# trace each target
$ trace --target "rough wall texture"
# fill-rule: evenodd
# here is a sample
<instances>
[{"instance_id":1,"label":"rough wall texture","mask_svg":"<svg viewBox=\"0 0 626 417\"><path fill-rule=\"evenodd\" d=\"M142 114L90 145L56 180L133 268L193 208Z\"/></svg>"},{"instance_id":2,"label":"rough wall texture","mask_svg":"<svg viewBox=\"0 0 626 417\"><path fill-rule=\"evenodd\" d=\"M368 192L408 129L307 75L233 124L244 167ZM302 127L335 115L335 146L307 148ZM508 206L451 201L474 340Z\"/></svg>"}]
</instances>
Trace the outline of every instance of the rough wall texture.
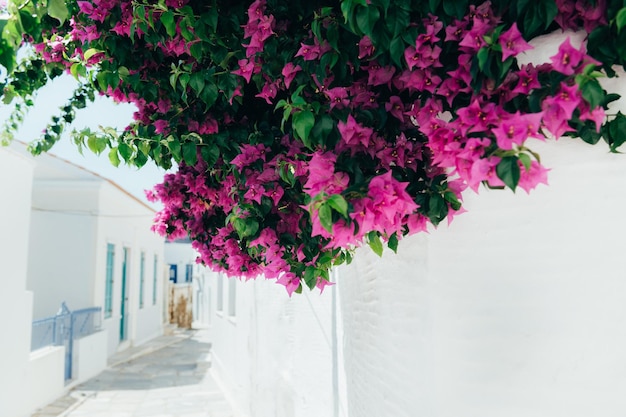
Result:
<instances>
[{"instance_id":1,"label":"rough wall texture","mask_svg":"<svg viewBox=\"0 0 626 417\"><path fill-rule=\"evenodd\" d=\"M344 352L350 416L417 416L430 415L431 405L429 386L433 378L430 361L431 347L430 293L426 260L427 251L425 239L421 236L411 240L412 245L402 244L397 256L386 254L383 262L367 247L359 251L353 264L338 271L344 330ZM405 414L409 409L414 414Z\"/></svg>"},{"instance_id":2,"label":"rough wall texture","mask_svg":"<svg viewBox=\"0 0 626 417\"><path fill-rule=\"evenodd\" d=\"M228 302L230 302L228 282L226 278L223 289L224 304L221 312L213 312L211 331L213 335L213 365L228 395L241 416L252 417L332 417L333 413L331 318L331 296L319 297L317 292L291 298L287 297L284 288L271 282L260 279L255 282L236 283L236 315L229 316ZM210 277L208 283L215 298L218 294L217 278ZM215 309L218 304L215 300L211 304Z\"/></svg>"},{"instance_id":3,"label":"rough wall texture","mask_svg":"<svg viewBox=\"0 0 626 417\"><path fill-rule=\"evenodd\" d=\"M593 147L568 138L534 146L550 171L550 187L542 187L531 194L481 190L480 195L468 195L464 204L468 212L456 218L450 227L444 225L427 236L412 237L401 242L399 256L388 253L380 260L366 248L360 251L354 263L341 271L340 284L345 334L345 360L350 417L461 417L544 417L584 417L592 415L615 417L626 415L626 270L624 260L626 218L621 212L626 203L626 156L609 154L603 144ZM623 77L617 88L626 93ZM541 39L548 47L553 38Z\"/></svg>"},{"instance_id":4,"label":"rough wall texture","mask_svg":"<svg viewBox=\"0 0 626 417\"><path fill-rule=\"evenodd\" d=\"M626 414L626 272L623 255L626 218L620 213L626 202L626 160L623 155L610 155L604 148L564 139L536 147L552 170L549 185L529 194L482 190L480 196L468 195L465 203L468 212L456 218L450 227L444 225L430 235L413 237L400 243L400 255L387 254L379 260L367 248L361 251L353 264L342 271L340 282L345 333L345 357L351 417L370 417L383 415L449 417L462 416L622 416Z\"/></svg>"}]
</instances>

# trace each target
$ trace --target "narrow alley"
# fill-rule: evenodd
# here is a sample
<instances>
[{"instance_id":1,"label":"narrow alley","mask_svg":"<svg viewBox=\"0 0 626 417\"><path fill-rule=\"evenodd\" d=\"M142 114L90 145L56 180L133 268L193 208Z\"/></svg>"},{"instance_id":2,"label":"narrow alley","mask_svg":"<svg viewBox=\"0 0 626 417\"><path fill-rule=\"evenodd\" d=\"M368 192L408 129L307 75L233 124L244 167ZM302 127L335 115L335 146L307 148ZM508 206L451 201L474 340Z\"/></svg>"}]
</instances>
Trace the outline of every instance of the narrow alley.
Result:
<instances>
[{"instance_id":1,"label":"narrow alley","mask_svg":"<svg viewBox=\"0 0 626 417\"><path fill-rule=\"evenodd\" d=\"M232 417L233 413L230 406L219 387L209 372L211 365L210 343L206 329L174 333L174 335L159 337L135 349L131 349L113 356L109 362L111 366L94 378L76 387L67 395L35 413L32 417Z\"/></svg>"}]
</instances>

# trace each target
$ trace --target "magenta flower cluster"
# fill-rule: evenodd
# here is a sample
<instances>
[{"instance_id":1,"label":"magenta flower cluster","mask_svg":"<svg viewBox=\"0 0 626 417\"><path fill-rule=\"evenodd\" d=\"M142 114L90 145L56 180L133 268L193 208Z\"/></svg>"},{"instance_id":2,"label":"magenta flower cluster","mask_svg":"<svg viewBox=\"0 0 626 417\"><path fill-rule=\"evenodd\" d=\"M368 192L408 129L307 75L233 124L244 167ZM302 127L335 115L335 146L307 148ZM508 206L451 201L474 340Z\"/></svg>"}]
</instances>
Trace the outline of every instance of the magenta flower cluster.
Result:
<instances>
[{"instance_id":1,"label":"magenta flower cluster","mask_svg":"<svg viewBox=\"0 0 626 417\"><path fill-rule=\"evenodd\" d=\"M198 261L226 274L247 279L263 276L285 286L290 295L304 286L323 288L329 284L329 267L351 258L351 250L367 242L378 252L383 241L394 250L401 237L422 231L461 212L462 195L467 188L478 191L480 185L530 190L547 181L547 170L528 146L529 142L576 132L576 126L590 122L598 132L605 120L604 106L585 97L579 83L599 62L588 56L584 44L575 48L568 38L548 63L518 65L516 57L532 48L516 21L503 21L490 2L470 5L464 16L413 14L395 34L384 20L369 19L384 6L372 5L318 7L308 10L305 1L295 13L287 2L263 0L233 5L232 16L241 8L242 21L208 13L202 2L169 0L157 7L124 0L77 1L78 12L66 38L55 34L36 48L49 63L60 62L69 69L77 62L99 66L100 74L120 73L114 81L103 77L102 94L137 105L136 124L128 129L136 153L146 151L155 160L175 158L180 166L148 195L165 206L156 218L154 230L171 239L189 236L199 254ZM562 28L588 29L605 23L606 2L556 2L559 11L555 20ZM105 48L122 38L132 51L124 60Z\"/></svg>"}]
</instances>

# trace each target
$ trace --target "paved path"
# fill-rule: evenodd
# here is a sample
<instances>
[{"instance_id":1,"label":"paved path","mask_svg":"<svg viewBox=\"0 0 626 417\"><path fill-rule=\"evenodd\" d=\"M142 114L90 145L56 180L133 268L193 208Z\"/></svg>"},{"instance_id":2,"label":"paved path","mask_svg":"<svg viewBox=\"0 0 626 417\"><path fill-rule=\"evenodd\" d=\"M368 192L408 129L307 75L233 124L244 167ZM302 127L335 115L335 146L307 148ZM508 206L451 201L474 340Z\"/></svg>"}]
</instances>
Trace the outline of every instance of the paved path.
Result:
<instances>
[{"instance_id":1,"label":"paved path","mask_svg":"<svg viewBox=\"0 0 626 417\"><path fill-rule=\"evenodd\" d=\"M113 365L96 377L78 386L67 396L34 414L33 417L216 417L233 417L233 412L218 386L209 373L211 364L210 353L210 345L206 330L196 330L158 338L142 346L114 356L110 361Z\"/></svg>"}]
</instances>

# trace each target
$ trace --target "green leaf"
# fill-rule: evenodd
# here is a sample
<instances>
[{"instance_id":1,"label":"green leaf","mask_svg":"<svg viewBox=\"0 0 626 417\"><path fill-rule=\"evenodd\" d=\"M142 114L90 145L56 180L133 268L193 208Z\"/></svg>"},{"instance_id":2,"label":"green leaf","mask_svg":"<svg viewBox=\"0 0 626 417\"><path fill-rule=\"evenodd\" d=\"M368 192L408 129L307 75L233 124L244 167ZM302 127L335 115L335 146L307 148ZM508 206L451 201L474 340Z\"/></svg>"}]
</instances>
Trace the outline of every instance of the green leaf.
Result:
<instances>
[{"instance_id":1,"label":"green leaf","mask_svg":"<svg viewBox=\"0 0 626 417\"><path fill-rule=\"evenodd\" d=\"M206 109L210 108L216 101L218 97L218 90L217 86L213 83L204 84L204 88L201 90L200 97L205 104Z\"/></svg>"},{"instance_id":2,"label":"green leaf","mask_svg":"<svg viewBox=\"0 0 626 417\"><path fill-rule=\"evenodd\" d=\"M605 99L605 92L599 83L597 79L593 79L587 78L580 87L583 98L587 101L592 109L595 108L603 103Z\"/></svg>"},{"instance_id":3,"label":"green leaf","mask_svg":"<svg viewBox=\"0 0 626 417\"><path fill-rule=\"evenodd\" d=\"M382 256L383 252L383 247L382 243L378 234L378 232L374 231L372 231L367 234L368 242L368 244L371 248L378 256Z\"/></svg>"},{"instance_id":4,"label":"green leaf","mask_svg":"<svg viewBox=\"0 0 626 417\"><path fill-rule=\"evenodd\" d=\"M428 201L428 217L434 225L436 225L447 216L448 211L448 207L443 197L439 194L432 194Z\"/></svg>"},{"instance_id":5,"label":"green leaf","mask_svg":"<svg viewBox=\"0 0 626 417\"><path fill-rule=\"evenodd\" d=\"M190 79L189 86L195 91L198 96L204 88L205 84L204 75L201 73L195 73L193 74L192 74Z\"/></svg>"},{"instance_id":6,"label":"green leaf","mask_svg":"<svg viewBox=\"0 0 626 417\"><path fill-rule=\"evenodd\" d=\"M392 60L398 67L402 67L402 58L404 54L406 47L403 40L401 36L399 36L394 38L391 42L389 49L390 55Z\"/></svg>"},{"instance_id":7,"label":"green leaf","mask_svg":"<svg viewBox=\"0 0 626 417\"><path fill-rule=\"evenodd\" d=\"M115 146L114 148L111 148L108 155L109 159L109 160L113 166L118 167L120 163L120 159L118 154L118 150Z\"/></svg>"},{"instance_id":8,"label":"green leaf","mask_svg":"<svg viewBox=\"0 0 626 417\"><path fill-rule=\"evenodd\" d=\"M525 168L526 172L530 170L532 161L529 155L525 153L520 153L519 155L519 159L522 163Z\"/></svg>"},{"instance_id":9,"label":"green leaf","mask_svg":"<svg viewBox=\"0 0 626 417\"><path fill-rule=\"evenodd\" d=\"M310 290L314 289L317 283L317 276L315 268L311 266L307 266L305 270L303 278L304 278L305 283Z\"/></svg>"},{"instance_id":10,"label":"green leaf","mask_svg":"<svg viewBox=\"0 0 626 417\"><path fill-rule=\"evenodd\" d=\"M253 218L249 217L244 219L237 217L232 217L231 222L235 230L242 239L247 237L254 236L257 232L259 228L259 223Z\"/></svg>"},{"instance_id":11,"label":"green leaf","mask_svg":"<svg viewBox=\"0 0 626 417\"><path fill-rule=\"evenodd\" d=\"M620 10L617 14L615 20L616 25L619 33L626 24L626 7Z\"/></svg>"},{"instance_id":12,"label":"green leaf","mask_svg":"<svg viewBox=\"0 0 626 417\"><path fill-rule=\"evenodd\" d=\"M460 19L464 16L467 10L468 6L468 0L443 0L443 7L444 11L448 16L453 17Z\"/></svg>"},{"instance_id":13,"label":"green leaf","mask_svg":"<svg viewBox=\"0 0 626 417\"><path fill-rule=\"evenodd\" d=\"M329 233L332 233L332 228L333 224L332 219L332 213L330 205L325 203L321 203L318 210L318 215L320 223Z\"/></svg>"},{"instance_id":14,"label":"green leaf","mask_svg":"<svg viewBox=\"0 0 626 417\"><path fill-rule=\"evenodd\" d=\"M348 208L348 204L344 197L340 194L334 194L329 197L327 201L328 205L343 216L344 218L348 218L348 214L347 212Z\"/></svg>"},{"instance_id":15,"label":"green leaf","mask_svg":"<svg viewBox=\"0 0 626 417\"><path fill-rule=\"evenodd\" d=\"M451 191L446 191L444 194L444 200L448 202L449 203L451 208L456 211L460 209L461 207L461 203L458 199L456 195L456 194Z\"/></svg>"},{"instance_id":16,"label":"green leaf","mask_svg":"<svg viewBox=\"0 0 626 417\"><path fill-rule=\"evenodd\" d=\"M106 148L108 143L107 139L93 134L91 134L87 140L87 145L90 150L94 153L98 155L102 153Z\"/></svg>"},{"instance_id":17,"label":"green leaf","mask_svg":"<svg viewBox=\"0 0 626 417\"><path fill-rule=\"evenodd\" d=\"M84 60L87 61L92 57L97 54L101 52L100 50L93 48L89 48L84 54Z\"/></svg>"},{"instance_id":18,"label":"green leaf","mask_svg":"<svg viewBox=\"0 0 626 417\"><path fill-rule=\"evenodd\" d=\"M488 63L489 53L489 49L485 47L483 47L477 52L476 57L478 61L478 66L481 71L486 72L488 68L487 61Z\"/></svg>"},{"instance_id":19,"label":"green leaf","mask_svg":"<svg viewBox=\"0 0 626 417\"><path fill-rule=\"evenodd\" d=\"M321 144L325 144L328 137L331 132L332 132L335 125L332 117L326 114L323 114L317 119L314 127L310 133L318 140L315 141Z\"/></svg>"},{"instance_id":20,"label":"green leaf","mask_svg":"<svg viewBox=\"0 0 626 417\"><path fill-rule=\"evenodd\" d=\"M294 114L292 118L292 126L297 135L302 141L304 145L310 148L311 144L309 137L311 131L315 123L315 118L313 114L310 110L304 110Z\"/></svg>"},{"instance_id":21,"label":"green leaf","mask_svg":"<svg viewBox=\"0 0 626 417\"><path fill-rule=\"evenodd\" d=\"M371 35L374 25L380 20L380 12L377 7L370 5L366 7L361 6L357 8L356 20L357 26L361 31L363 33L367 35Z\"/></svg>"},{"instance_id":22,"label":"green leaf","mask_svg":"<svg viewBox=\"0 0 626 417\"><path fill-rule=\"evenodd\" d=\"M213 167L216 163L219 158L220 152L220 148L214 143L207 145L200 145L200 151L203 159L207 164L209 168Z\"/></svg>"},{"instance_id":23,"label":"green leaf","mask_svg":"<svg viewBox=\"0 0 626 417\"><path fill-rule=\"evenodd\" d=\"M60 22L61 26L69 16L69 12L66 5L64 0L49 0L48 2L47 11L49 16L58 20Z\"/></svg>"},{"instance_id":24,"label":"green leaf","mask_svg":"<svg viewBox=\"0 0 626 417\"><path fill-rule=\"evenodd\" d=\"M616 152L619 147L626 142L626 116L619 111L615 118L608 124L608 128L610 136L610 147L612 152Z\"/></svg>"},{"instance_id":25,"label":"green leaf","mask_svg":"<svg viewBox=\"0 0 626 417\"><path fill-rule=\"evenodd\" d=\"M518 158L514 156L509 156L503 158L497 166L496 171L497 176L504 182L504 184L514 191L518 185L521 173L520 168L518 162Z\"/></svg>"},{"instance_id":26,"label":"green leaf","mask_svg":"<svg viewBox=\"0 0 626 417\"><path fill-rule=\"evenodd\" d=\"M171 150L170 151L173 157L176 162L180 162L181 160L181 146L180 142L176 139L172 138L171 142L168 137L167 147Z\"/></svg>"},{"instance_id":27,"label":"green leaf","mask_svg":"<svg viewBox=\"0 0 626 417\"><path fill-rule=\"evenodd\" d=\"M389 238L387 245L394 253L397 253L398 243L397 233L393 233Z\"/></svg>"},{"instance_id":28,"label":"green leaf","mask_svg":"<svg viewBox=\"0 0 626 417\"><path fill-rule=\"evenodd\" d=\"M131 159L133 155L133 151L131 147L128 144L124 143L120 143L118 146L118 150L124 161L128 163Z\"/></svg>"},{"instance_id":29,"label":"green leaf","mask_svg":"<svg viewBox=\"0 0 626 417\"><path fill-rule=\"evenodd\" d=\"M197 147L195 142L184 142L182 146L182 155L185 162L188 166L194 166L197 161Z\"/></svg>"},{"instance_id":30,"label":"green leaf","mask_svg":"<svg viewBox=\"0 0 626 417\"><path fill-rule=\"evenodd\" d=\"M174 37L176 34L176 25L174 20L174 16L173 12L168 10L168 11L162 13L160 20L163 25L165 28L167 33L170 37Z\"/></svg>"}]
</instances>

